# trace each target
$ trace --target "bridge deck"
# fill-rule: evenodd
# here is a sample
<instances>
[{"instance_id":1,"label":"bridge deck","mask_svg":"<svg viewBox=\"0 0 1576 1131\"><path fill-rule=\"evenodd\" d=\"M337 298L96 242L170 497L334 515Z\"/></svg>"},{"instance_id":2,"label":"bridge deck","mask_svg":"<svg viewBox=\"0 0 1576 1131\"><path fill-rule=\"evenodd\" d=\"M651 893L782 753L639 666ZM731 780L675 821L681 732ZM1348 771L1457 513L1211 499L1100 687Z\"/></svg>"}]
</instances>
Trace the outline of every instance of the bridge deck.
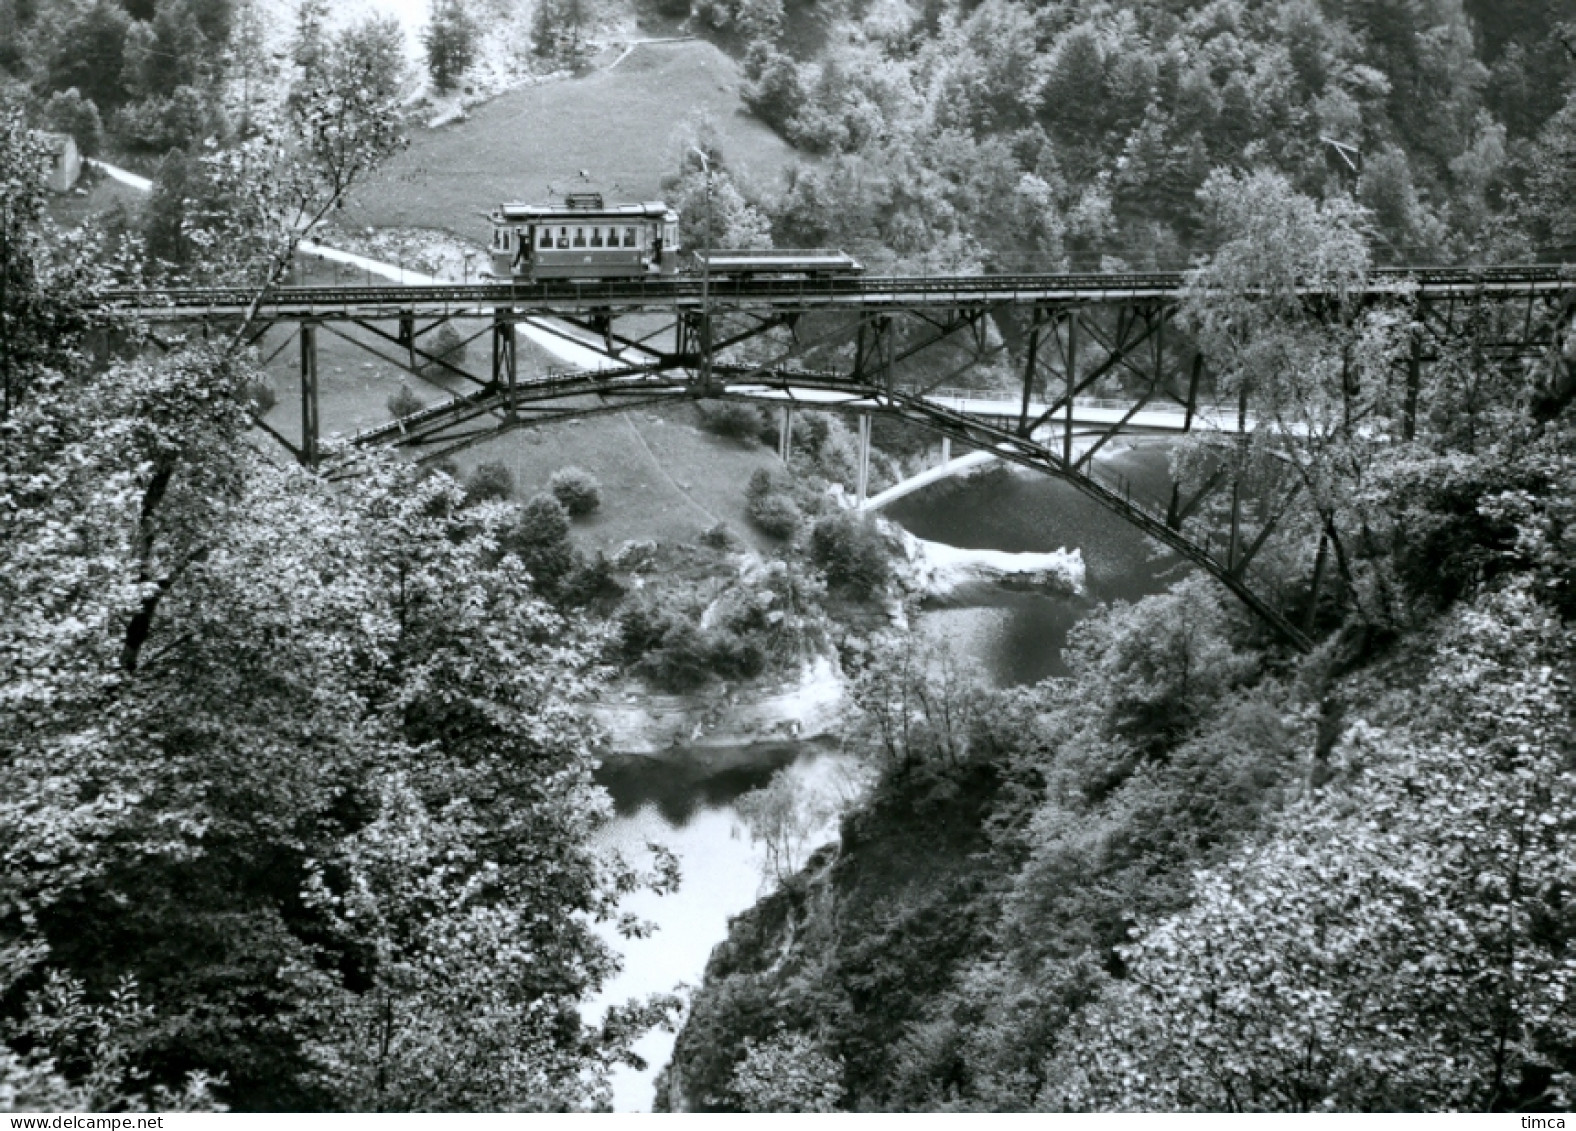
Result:
<instances>
[{"instance_id":1,"label":"bridge deck","mask_svg":"<svg viewBox=\"0 0 1576 1131\"><path fill-rule=\"evenodd\" d=\"M1177 300L1185 286L1185 275L1179 272L1123 274L861 277L826 279L713 279L709 286L709 303L716 309L747 305L789 311L844 307L946 307L1033 303L1086 303ZM491 315L502 309L521 313L689 308L702 304L704 287L698 276L611 281L515 283L283 287L268 294L257 311L265 319L304 320L321 317L357 317ZM1533 265L1513 267L1390 269L1374 271L1359 293L1372 297L1413 293L1430 298L1486 296L1527 297L1576 293L1576 266ZM255 296L244 288L176 288L159 291L110 291L103 298L108 308L160 320L200 320L242 316ZM1325 293L1321 288L1308 287L1307 294Z\"/></svg>"}]
</instances>

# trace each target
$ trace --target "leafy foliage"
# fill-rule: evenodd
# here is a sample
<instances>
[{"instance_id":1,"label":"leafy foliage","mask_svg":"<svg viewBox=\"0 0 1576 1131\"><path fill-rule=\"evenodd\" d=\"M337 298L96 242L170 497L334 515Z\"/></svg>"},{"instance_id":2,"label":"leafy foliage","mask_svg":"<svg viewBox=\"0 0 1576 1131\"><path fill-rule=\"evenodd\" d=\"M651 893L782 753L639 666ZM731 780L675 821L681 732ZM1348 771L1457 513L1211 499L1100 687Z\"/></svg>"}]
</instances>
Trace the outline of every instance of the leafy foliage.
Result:
<instances>
[{"instance_id":1,"label":"leafy foliage","mask_svg":"<svg viewBox=\"0 0 1576 1131\"><path fill-rule=\"evenodd\" d=\"M544 592L556 593L575 566L575 556L569 539L570 521L568 512L553 495L539 491L523 505L504 532L503 548L517 555Z\"/></svg>"},{"instance_id":2,"label":"leafy foliage","mask_svg":"<svg viewBox=\"0 0 1576 1131\"><path fill-rule=\"evenodd\" d=\"M823 652L826 644L825 618L820 605L825 592L791 563L781 561L749 566L722 587L712 584L700 590L680 585L627 602L618 614L618 659L662 689L672 691L691 691L715 679L746 680L771 672L796 672L807 660Z\"/></svg>"},{"instance_id":3,"label":"leafy foliage","mask_svg":"<svg viewBox=\"0 0 1576 1131\"><path fill-rule=\"evenodd\" d=\"M376 457L339 485L265 457L245 442L259 380L235 341L171 343L168 352L90 364L76 348L90 315L93 251L38 227L37 144L7 118L3 215L15 226L6 261L7 400L0 430L0 924L0 1077L8 1099L47 1106L438 1109L594 1107L606 1101L606 1074L675 1003L664 999L621 1006L589 1024L576 1011L616 970L616 956L592 930L643 877L591 845L609 805L590 779L595 734L576 705L598 687L599 639L584 623L547 603L544 564L567 552L561 508L466 505L453 479ZM300 233L273 206L293 202L307 221L329 207L379 149L385 121L352 92L305 99L296 116L307 129L292 160L251 146L209 154L202 167L232 205L189 231L261 231L263 245L208 269L268 280Z\"/></svg>"},{"instance_id":4,"label":"leafy foliage","mask_svg":"<svg viewBox=\"0 0 1576 1131\"><path fill-rule=\"evenodd\" d=\"M736 809L753 842L762 845L765 853L763 870L767 881L778 884L788 883L804 866L814 836L822 831L833 812L825 800L789 771L779 770L768 784L741 796L736 804Z\"/></svg>"},{"instance_id":5,"label":"leafy foliage","mask_svg":"<svg viewBox=\"0 0 1576 1131\"><path fill-rule=\"evenodd\" d=\"M458 331L450 322L444 322L434 330L430 341L421 342L419 346L432 360L422 360L420 370L423 375L434 380L448 380L454 376L450 368L462 368L467 352L467 344Z\"/></svg>"},{"instance_id":6,"label":"leafy foliage","mask_svg":"<svg viewBox=\"0 0 1576 1131\"><path fill-rule=\"evenodd\" d=\"M0 110L0 247L0 393L0 424L5 424L36 383L49 380L49 373L72 362L94 320L91 314L92 288L103 281L108 265L93 251L91 236L59 234L44 218L43 173L49 159L42 139L27 128L21 113Z\"/></svg>"},{"instance_id":7,"label":"leafy foliage","mask_svg":"<svg viewBox=\"0 0 1576 1131\"><path fill-rule=\"evenodd\" d=\"M515 487L512 471L500 461L489 461L478 465L472 472L466 483L465 496L467 504L506 500L514 497Z\"/></svg>"},{"instance_id":8,"label":"leafy foliage","mask_svg":"<svg viewBox=\"0 0 1576 1131\"><path fill-rule=\"evenodd\" d=\"M827 1113L835 1111L843 1090L839 1082L840 1064L817 1050L813 1042L803 1034L783 1032L760 1044L746 1040L744 1057L734 1072L732 1088L743 1110L757 1112Z\"/></svg>"},{"instance_id":9,"label":"leafy foliage","mask_svg":"<svg viewBox=\"0 0 1576 1131\"><path fill-rule=\"evenodd\" d=\"M398 419L403 419L419 411L425 406L420 397L406 385L402 386L387 398L386 406L391 417Z\"/></svg>"},{"instance_id":10,"label":"leafy foliage","mask_svg":"<svg viewBox=\"0 0 1576 1131\"><path fill-rule=\"evenodd\" d=\"M601 500L600 488L594 476L582 468L572 466L559 469L549 480L549 490L562 505L571 517L582 517L593 512L600 506Z\"/></svg>"},{"instance_id":11,"label":"leafy foliage","mask_svg":"<svg viewBox=\"0 0 1576 1131\"><path fill-rule=\"evenodd\" d=\"M840 512L818 520L812 528L809 547L811 558L825 573L829 585L843 589L856 597L867 598L883 591L890 577L889 550L873 523L855 514Z\"/></svg>"},{"instance_id":12,"label":"leafy foliage","mask_svg":"<svg viewBox=\"0 0 1576 1131\"><path fill-rule=\"evenodd\" d=\"M462 0L432 0L429 9L429 20L421 34L429 72L434 88L440 93L447 93L455 88L474 61L479 27Z\"/></svg>"},{"instance_id":13,"label":"leafy foliage","mask_svg":"<svg viewBox=\"0 0 1576 1131\"><path fill-rule=\"evenodd\" d=\"M762 411L756 406L747 402L729 401L704 401L697 405L701 426L716 435L747 442L758 442L763 429Z\"/></svg>"},{"instance_id":14,"label":"leafy foliage","mask_svg":"<svg viewBox=\"0 0 1576 1131\"><path fill-rule=\"evenodd\" d=\"M1331 759L1340 782L1299 802L1261 849L1200 878L1190 910L1155 926L1124 952L1130 976L1094 1008L1051 1068L1046 1100L1054 1104L1209 1110L1494 1109L1569 1105L1568 1056L1576 1041L1567 1004L1571 910L1563 879L1571 853L1573 777L1563 750L1570 737L1570 630L1514 588L1453 616L1433 655L1434 674L1415 700L1434 708L1388 728L1355 721Z\"/></svg>"},{"instance_id":15,"label":"leafy foliage","mask_svg":"<svg viewBox=\"0 0 1576 1131\"><path fill-rule=\"evenodd\" d=\"M803 516L798 506L789 495L772 492L751 499L748 508L749 520L762 532L779 539L792 539L803 523Z\"/></svg>"},{"instance_id":16,"label":"leafy foliage","mask_svg":"<svg viewBox=\"0 0 1576 1131\"><path fill-rule=\"evenodd\" d=\"M74 87L51 95L43 108L43 118L49 128L74 138L83 157L95 157L103 145L103 125L98 108L91 99L85 99Z\"/></svg>"},{"instance_id":17,"label":"leafy foliage","mask_svg":"<svg viewBox=\"0 0 1576 1131\"><path fill-rule=\"evenodd\" d=\"M586 36L586 26L589 16L587 0L542 0L535 7L532 18L532 50L535 55L551 63L575 66L584 61L590 46Z\"/></svg>"}]
</instances>

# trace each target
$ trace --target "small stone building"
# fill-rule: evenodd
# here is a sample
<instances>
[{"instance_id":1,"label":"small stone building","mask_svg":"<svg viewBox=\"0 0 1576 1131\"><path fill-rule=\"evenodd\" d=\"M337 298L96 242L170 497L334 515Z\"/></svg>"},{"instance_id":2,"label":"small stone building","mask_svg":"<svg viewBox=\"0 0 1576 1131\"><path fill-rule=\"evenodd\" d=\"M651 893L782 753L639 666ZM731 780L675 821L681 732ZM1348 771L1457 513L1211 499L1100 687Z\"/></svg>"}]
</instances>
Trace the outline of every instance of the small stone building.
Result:
<instances>
[{"instance_id":1,"label":"small stone building","mask_svg":"<svg viewBox=\"0 0 1576 1131\"><path fill-rule=\"evenodd\" d=\"M46 187L55 192L62 193L70 191L75 185L81 174L82 159L75 140L70 135L57 133L45 133L44 137L49 149L50 165L45 178Z\"/></svg>"}]
</instances>

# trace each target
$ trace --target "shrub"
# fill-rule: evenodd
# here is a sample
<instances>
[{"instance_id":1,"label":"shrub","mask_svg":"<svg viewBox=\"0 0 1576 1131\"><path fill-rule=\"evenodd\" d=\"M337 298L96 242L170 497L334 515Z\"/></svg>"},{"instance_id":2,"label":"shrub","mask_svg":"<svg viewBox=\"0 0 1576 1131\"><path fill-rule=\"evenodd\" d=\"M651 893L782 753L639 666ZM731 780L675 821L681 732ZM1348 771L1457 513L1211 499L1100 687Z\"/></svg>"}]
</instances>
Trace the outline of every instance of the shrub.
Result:
<instances>
[{"instance_id":1,"label":"shrub","mask_svg":"<svg viewBox=\"0 0 1576 1131\"><path fill-rule=\"evenodd\" d=\"M698 407L702 426L708 431L721 436L742 441L757 441L765 425L762 413L755 405L732 401L712 402L702 402Z\"/></svg>"},{"instance_id":2,"label":"shrub","mask_svg":"<svg viewBox=\"0 0 1576 1131\"><path fill-rule=\"evenodd\" d=\"M219 132L220 123L206 96L193 86L181 86L168 96L152 96L122 108L113 118L114 132L128 147L148 152L165 152L173 148L189 149L206 137Z\"/></svg>"},{"instance_id":3,"label":"shrub","mask_svg":"<svg viewBox=\"0 0 1576 1131\"><path fill-rule=\"evenodd\" d=\"M738 539L728 525L724 522L719 522L702 533L698 540L702 545L715 549L724 551L734 549L738 544Z\"/></svg>"},{"instance_id":4,"label":"shrub","mask_svg":"<svg viewBox=\"0 0 1576 1131\"><path fill-rule=\"evenodd\" d=\"M707 634L708 654L708 663L712 672L725 679L751 679L763 673L767 665L767 655L759 640L724 629L719 629Z\"/></svg>"},{"instance_id":5,"label":"shrub","mask_svg":"<svg viewBox=\"0 0 1576 1131\"><path fill-rule=\"evenodd\" d=\"M330 64L349 85L359 86L379 100L390 101L398 98L404 85L406 73L405 34L397 18L386 14L367 17L339 32L334 40Z\"/></svg>"},{"instance_id":6,"label":"shrub","mask_svg":"<svg viewBox=\"0 0 1576 1131\"><path fill-rule=\"evenodd\" d=\"M550 495L539 492L531 497L522 507L514 532L515 537L524 545L539 546L567 542L570 529L568 514L558 501Z\"/></svg>"},{"instance_id":7,"label":"shrub","mask_svg":"<svg viewBox=\"0 0 1576 1131\"><path fill-rule=\"evenodd\" d=\"M857 439L842 420L833 414L821 412L804 412L796 422L795 453L800 459L807 453L810 467L825 479L851 486L857 477Z\"/></svg>"},{"instance_id":8,"label":"shrub","mask_svg":"<svg viewBox=\"0 0 1576 1131\"><path fill-rule=\"evenodd\" d=\"M561 584L575 567L575 553L569 541L570 521L567 512L555 498L545 493L537 493L521 507L518 519L502 540L503 549L516 554L533 576L542 592L550 596L557 595Z\"/></svg>"},{"instance_id":9,"label":"shrub","mask_svg":"<svg viewBox=\"0 0 1576 1131\"><path fill-rule=\"evenodd\" d=\"M769 493L751 500L748 511L751 521L763 532L775 538L789 539L797 532L802 522L802 513L792 499L785 495L776 493Z\"/></svg>"},{"instance_id":10,"label":"shrub","mask_svg":"<svg viewBox=\"0 0 1576 1131\"><path fill-rule=\"evenodd\" d=\"M418 348L428 355L456 368L462 365L466 357L467 347L456 328L450 323L443 323L432 335L430 340L424 343L418 341ZM437 379L451 375L450 370L434 361L422 360L417 367L423 375Z\"/></svg>"},{"instance_id":11,"label":"shrub","mask_svg":"<svg viewBox=\"0 0 1576 1131\"><path fill-rule=\"evenodd\" d=\"M606 615L618 606L626 591L614 574L613 568L605 554L598 552L593 560L581 560L568 575L561 587L563 605L572 608L588 608Z\"/></svg>"},{"instance_id":12,"label":"shrub","mask_svg":"<svg viewBox=\"0 0 1576 1131\"><path fill-rule=\"evenodd\" d=\"M616 626L617 655L626 664L633 664L660 647L669 623L667 617L648 600L642 599L627 604L619 613Z\"/></svg>"},{"instance_id":13,"label":"shrub","mask_svg":"<svg viewBox=\"0 0 1576 1131\"><path fill-rule=\"evenodd\" d=\"M277 393L271 384L264 378L245 382L239 392L240 400L252 415L259 417L266 416L278 403Z\"/></svg>"},{"instance_id":14,"label":"shrub","mask_svg":"<svg viewBox=\"0 0 1576 1131\"><path fill-rule=\"evenodd\" d=\"M571 517L580 517L595 511L600 506L600 489L596 478L590 473L576 466L569 466L555 472L549 482L549 491L562 505Z\"/></svg>"},{"instance_id":15,"label":"shrub","mask_svg":"<svg viewBox=\"0 0 1576 1131\"><path fill-rule=\"evenodd\" d=\"M99 110L92 100L83 97L76 88L54 93L44 107L43 116L50 129L73 136L83 157L95 157L102 147L103 128Z\"/></svg>"},{"instance_id":16,"label":"shrub","mask_svg":"<svg viewBox=\"0 0 1576 1131\"><path fill-rule=\"evenodd\" d=\"M479 464L468 478L465 489L466 503L473 504L488 501L500 501L512 498L515 492L515 485L512 473L502 462L493 461Z\"/></svg>"},{"instance_id":17,"label":"shrub","mask_svg":"<svg viewBox=\"0 0 1576 1131\"><path fill-rule=\"evenodd\" d=\"M421 410L424 406L420 398L406 386L402 385L386 402L390 415L397 419L404 419Z\"/></svg>"},{"instance_id":18,"label":"shrub","mask_svg":"<svg viewBox=\"0 0 1576 1131\"><path fill-rule=\"evenodd\" d=\"M440 473L457 483L461 480L461 473L455 460L451 457L446 456L431 463L424 463L419 466L420 478L425 479Z\"/></svg>"},{"instance_id":19,"label":"shrub","mask_svg":"<svg viewBox=\"0 0 1576 1131\"><path fill-rule=\"evenodd\" d=\"M752 43L746 58L745 71L747 79L742 92L743 101L761 119L786 136L789 125L809 100L810 94L800 70L792 57L776 49L767 42Z\"/></svg>"},{"instance_id":20,"label":"shrub","mask_svg":"<svg viewBox=\"0 0 1576 1131\"><path fill-rule=\"evenodd\" d=\"M773 493L775 489L775 479L767 468L758 468L752 474L746 486L746 496L752 503L766 495Z\"/></svg>"},{"instance_id":21,"label":"shrub","mask_svg":"<svg viewBox=\"0 0 1576 1131\"><path fill-rule=\"evenodd\" d=\"M811 558L825 573L828 583L859 597L868 597L884 589L890 575L890 565L885 545L872 521L847 512L831 515L818 521L811 532L810 549Z\"/></svg>"},{"instance_id":22,"label":"shrub","mask_svg":"<svg viewBox=\"0 0 1576 1131\"><path fill-rule=\"evenodd\" d=\"M590 16L586 0L538 0L532 23L532 50L538 57L556 64L577 66L589 56L589 47L585 38L585 26Z\"/></svg>"},{"instance_id":23,"label":"shrub","mask_svg":"<svg viewBox=\"0 0 1576 1131\"><path fill-rule=\"evenodd\" d=\"M712 646L706 635L696 625L675 617L667 622L660 647L648 652L635 668L665 690L676 692L688 691L702 686L710 680L712 673Z\"/></svg>"}]
</instances>

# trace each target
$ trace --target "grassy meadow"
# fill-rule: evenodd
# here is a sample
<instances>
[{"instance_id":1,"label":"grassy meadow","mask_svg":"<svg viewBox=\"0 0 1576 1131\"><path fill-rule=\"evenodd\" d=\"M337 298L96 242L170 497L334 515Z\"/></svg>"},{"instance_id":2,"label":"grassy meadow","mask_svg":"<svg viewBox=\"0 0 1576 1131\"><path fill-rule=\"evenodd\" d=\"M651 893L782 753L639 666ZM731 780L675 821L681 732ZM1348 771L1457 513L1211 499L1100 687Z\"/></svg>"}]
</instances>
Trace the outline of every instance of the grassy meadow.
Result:
<instances>
[{"instance_id":1,"label":"grassy meadow","mask_svg":"<svg viewBox=\"0 0 1576 1131\"><path fill-rule=\"evenodd\" d=\"M603 491L601 508L575 523L577 540L587 550L611 550L627 540L689 541L721 521L747 542L765 550L771 542L747 523L743 487L756 467L775 466L776 456L768 447L718 437L701 429L692 404L675 404L521 428L473 446L455 455L463 476L482 462L500 462L511 470L520 498L545 489L552 473L571 464L583 467L597 478ZM408 375L343 337L320 328L318 335L319 407L322 434L346 436L389 420L388 399L403 385L426 404L437 403L470 386L452 374L430 381ZM263 356L283 347L267 369L278 401L266 419L270 425L294 443L301 435L298 372L299 345L281 327L264 337ZM565 367L522 335L518 340L522 375ZM490 341L485 333L471 344L460 367L483 380L489 375ZM339 327L346 335L387 355L398 356L398 348L355 327ZM456 322L462 337L486 328L483 321Z\"/></svg>"},{"instance_id":2,"label":"grassy meadow","mask_svg":"<svg viewBox=\"0 0 1576 1131\"><path fill-rule=\"evenodd\" d=\"M572 185L582 170L613 200L662 199L662 179L677 172L686 122L707 116L716 127L728 166L749 183L772 188L795 157L792 147L743 108L739 95L742 80L737 63L710 43L694 40L638 46L615 67L512 91L477 107L466 121L415 132L411 145L356 191L339 220L344 227L434 227L480 244L491 238L485 215L497 202L546 200L550 189Z\"/></svg>"}]
</instances>

